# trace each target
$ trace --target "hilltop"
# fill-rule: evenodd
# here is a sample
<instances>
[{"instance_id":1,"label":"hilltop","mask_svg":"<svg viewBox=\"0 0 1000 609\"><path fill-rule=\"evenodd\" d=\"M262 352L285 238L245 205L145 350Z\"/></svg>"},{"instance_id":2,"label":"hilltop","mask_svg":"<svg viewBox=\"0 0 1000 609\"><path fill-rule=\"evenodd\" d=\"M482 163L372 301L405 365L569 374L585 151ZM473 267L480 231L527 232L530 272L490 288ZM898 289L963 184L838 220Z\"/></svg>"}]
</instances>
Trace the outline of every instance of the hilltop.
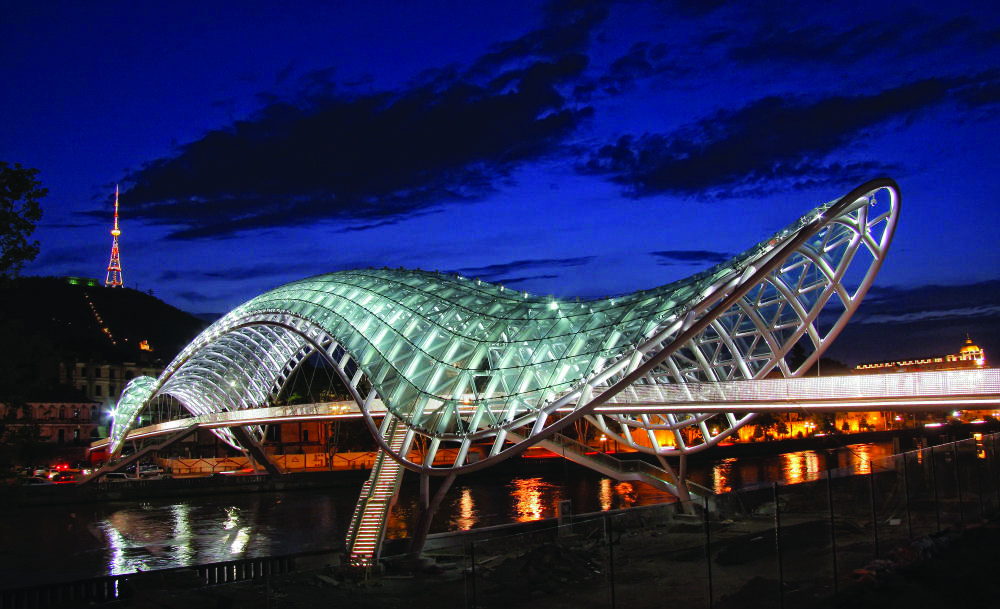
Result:
<instances>
[{"instance_id":1,"label":"hilltop","mask_svg":"<svg viewBox=\"0 0 1000 609\"><path fill-rule=\"evenodd\" d=\"M36 343L43 343L55 356L111 361L170 360L207 325L205 321L168 304L149 294L129 288L109 288L74 279L45 277L23 277L5 283L0 289L0 316L6 328ZM2 338L7 347L17 350L19 346L11 343L19 337L7 335Z\"/></svg>"}]
</instances>

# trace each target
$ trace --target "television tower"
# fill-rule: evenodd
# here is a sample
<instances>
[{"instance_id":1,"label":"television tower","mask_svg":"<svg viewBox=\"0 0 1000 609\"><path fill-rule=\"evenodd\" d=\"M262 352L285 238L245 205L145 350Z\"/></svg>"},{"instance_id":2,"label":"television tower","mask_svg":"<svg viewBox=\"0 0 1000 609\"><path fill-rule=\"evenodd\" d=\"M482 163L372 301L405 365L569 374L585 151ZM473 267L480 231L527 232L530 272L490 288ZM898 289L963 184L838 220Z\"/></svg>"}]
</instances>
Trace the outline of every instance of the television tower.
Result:
<instances>
[{"instance_id":1,"label":"television tower","mask_svg":"<svg viewBox=\"0 0 1000 609\"><path fill-rule=\"evenodd\" d=\"M116 183L114 222L114 226L111 232L113 238L110 259L107 271L107 275L105 283L106 287L119 287L123 285L121 264L119 256L119 249L118 238L121 232L118 226L118 185Z\"/></svg>"}]
</instances>

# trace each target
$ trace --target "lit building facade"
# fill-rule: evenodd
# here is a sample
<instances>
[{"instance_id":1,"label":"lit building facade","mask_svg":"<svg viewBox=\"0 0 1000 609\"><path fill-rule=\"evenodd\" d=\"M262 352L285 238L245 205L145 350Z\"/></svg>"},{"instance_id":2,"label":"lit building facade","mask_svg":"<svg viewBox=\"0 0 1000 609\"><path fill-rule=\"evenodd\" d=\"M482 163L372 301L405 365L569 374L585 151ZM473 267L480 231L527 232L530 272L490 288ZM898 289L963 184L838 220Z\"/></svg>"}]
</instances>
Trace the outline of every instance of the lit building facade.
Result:
<instances>
[{"instance_id":1,"label":"lit building facade","mask_svg":"<svg viewBox=\"0 0 1000 609\"><path fill-rule=\"evenodd\" d=\"M893 361L887 361L858 364L854 369L854 373L918 372L922 371L968 369L982 368L986 366L986 357L983 349L973 343L971 337L967 335L966 341L958 353L940 356Z\"/></svg>"}]
</instances>

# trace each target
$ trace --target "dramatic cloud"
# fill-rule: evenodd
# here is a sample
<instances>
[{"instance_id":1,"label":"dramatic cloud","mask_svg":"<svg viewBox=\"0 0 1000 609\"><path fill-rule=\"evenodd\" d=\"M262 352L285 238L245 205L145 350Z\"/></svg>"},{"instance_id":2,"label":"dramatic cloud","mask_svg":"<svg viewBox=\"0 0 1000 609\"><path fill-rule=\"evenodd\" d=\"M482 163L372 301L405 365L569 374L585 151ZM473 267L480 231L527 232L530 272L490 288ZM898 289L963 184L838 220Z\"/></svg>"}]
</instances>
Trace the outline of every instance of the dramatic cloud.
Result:
<instances>
[{"instance_id":1,"label":"dramatic cloud","mask_svg":"<svg viewBox=\"0 0 1000 609\"><path fill-rule=\"evenodd\" d=\"M867 95L837 95L816 100L774 96L762 98L735 110L722 110L694 124L669 134L626 135L590 154L577 168L581 173L607 176L613 181L624 186L631 196L641 197L664 193L685 195L707 193L716 196L741 196L761 194L770 190L808 187L823 184L834 175L840 183L891 169L874 161L840 162L830 160L828 156L851 142L866 130L885 125L894 120L910 120L923 111L965 94L973 78L929 78Z\"/></svg>"},{"instance_id":2,"label":"dramatic cloud","mask_svg":"<svg viewBox=\"0 0 1000 609\"><path fill-rule=\"evenodd\" d=\"M657 259L657 264L665 266L677 264L707 264L712 265L727 261L732 257L732 254L705 250L663 250L649 253Z\"/></svg>"},{"instance_id":3,"label":"dramatic cloud","mask_svg":"<svg viewBox=\"0 0 1000 609\"><path fill-rule=\"evenodd\" d=\"M273 98L254 118L211 133L180 148L174 156L157 160L127 176L131 217L177 227L171 236L176 239L204 238L266 227L297 225L316 220L363 221L355 230L385 225L411 214L446 204L480 198L521 164L550 155L593 111L570 103L562 91L588 67L588 57L572 51L583 46L592 27L603 19L602 11L553 11L549 26L499 47L475 62L464 75L444 70L404 90L362 94L336 92L328 70L310 73L304 90L293 103Z\"/></svg>"},{"instance_id":4,"label":"dramatic cloud","mask_svg":"<svg viewBox=\"0 0 1000 609\"><path fill-rule=\"evenodd\" d=\"M987 359L996 358L1000 348L1000 280L972 284L948 286L944 285L930 285L911 288L873 287L859 309L841 335L833 342L829 355L850 362L872 361L944 355L957 352L967 335L986 351Z\"/></svg>"},{"instance_id":5,"label":"dramatic cloud","mask_svg":"<svg viewBox=\"0 0 1000 609\"><path fill-rule=\"evenodd\" d=\"M931 285L905 289L893 287L880 288L876 286L871 289L866 297L863 309L855 318L854 323L873 323L906 322L937 318L956 317L1000 316L1000 281L988 281L969 285L951 286ZM969 302L976 302L975 306L968 306Z\"/></svg>"},{"instance_id":6,"label":"dramatic cloud","mask_svg":"<svg viewBox=\"0 0 1000 609\"><path fill-rule=\"evenodd\" d=\"M599 79L599 83L604 92L613 95L619 95L631 90L635 81L661 76L677 78L690 73L689 69L676 62L672 55L671 46L665 43L653 45L646 43L637 43L630 49L628 53L611 63L606 74Z\"/></svg>"},{"instance_id":7,"label":"dramatic cloud","mask_svg":"<svg viewBox=\"0 0 1000 609\"><path fill-rule=\"evenodd\" d=\"M183 291L178 293L179 297L191 303L197 303L206 302L210 300L210 298L199 292L191 291Z\"/></svg>"},{"instance_id":8,"label":"dramatic cloud","mask_svg":"<svg viewBox=\"0 0 1000 609\"><path fill-rule=\"evenodd\" d=\"M477 267L468 267L457 270L459 274L471 277L477 277L492 282L500 282L511 283L536 279L550 279L558 277L557 275L542 275L527 277L507 278L507 274L535 269L568 268L587 264L594 260L595 256L584 256L582 257L524 260L519 260L506 263Z\"/></svg>"},{"instance_id":9,"label":"dramatic cloud","mask_svg":"<svg viewBox=\"0 0 1000 609\"><path fill-rule=\"evenodd\" d=\"M309 260L296 263L268 262L246 266L213 270L165 271L156 279L161 282L178 281L190 282L195 281L218 280L239 281L269 277L296 277L316 274L316 262ZM364 264L345 266L341 265L341 268L362 268L370 265Z\"/></svg>"},{"instance_id":10,"label":"dramatic cloud","mask_svg":"<svg viewBox=\"0 0 1000 609\"><path fill-rule=\"evenodd\" d=\"M502 278L502 283L507 284L513 284L536 280L545 280L558 279L560 275L548 274L544 274L542 275L516 277L508 277Z\"/></svg>"},{"instance_id":11,"label":"dramatic cloud","mask_svg":"<svg viewBox=\"0 0 1000 609\"><path fill-rule=\"evenodd\" d=\"M940 16L912 8L890 7L876 18L867 21L819 19L819 22L806 22L804 16L796 13L772 12L765 17L747 14L748 20L741 20L739 27L713 32L702 38L705 44L723 44L727 58L740 63L762 65L851 65L866 59L884 57L903 58L939 54L950 49L961 49L964 54L989 52L998 42L992 30L984 29L982 22L967 14L941 20Z\"/></svg>"}]
</instances>

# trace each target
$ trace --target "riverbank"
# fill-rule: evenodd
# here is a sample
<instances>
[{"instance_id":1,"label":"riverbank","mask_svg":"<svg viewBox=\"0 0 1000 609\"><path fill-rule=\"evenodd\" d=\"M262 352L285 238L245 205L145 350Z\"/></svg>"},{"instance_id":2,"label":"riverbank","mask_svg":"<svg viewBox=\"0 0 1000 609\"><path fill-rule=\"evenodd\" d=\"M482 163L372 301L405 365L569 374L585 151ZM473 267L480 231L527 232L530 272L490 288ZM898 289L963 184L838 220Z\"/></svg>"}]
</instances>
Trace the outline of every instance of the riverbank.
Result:
<instances>
[{"instance_id":1,"label":"riverbank","mask_svg":"<svg viewBox=\"0 0 1000 609\"><path fill-rule=\"evenodd\" d=\"M121 480L83 485L72 484L0 487L0 508L21 508L40 505L149 500L154 499L225 494L345 488L357 491L368 477L369 469L308 469L278 476L271 476L266 474L194 476L158 479ZM897 430L840 434L762 442L725 444L689 456L693 465L728 459L764 457L806 450L820 452L841 449L850 445L881 442L893 442L893 452L904 452L920 445L931 446L966 438L977 432L988 433L1000 430L1000 425L994 424L964 424L927 428L923 427ZM469 476L477 479L514 476L529 477L568 472L584 468L556 455L539 451L528 456L514 457ZM610 453L621 460L644 459L656 465L655 457L635 452ZM408 473L404 478L404 484L416 484L417 477Z\"/></svg>"}]
</instances>

